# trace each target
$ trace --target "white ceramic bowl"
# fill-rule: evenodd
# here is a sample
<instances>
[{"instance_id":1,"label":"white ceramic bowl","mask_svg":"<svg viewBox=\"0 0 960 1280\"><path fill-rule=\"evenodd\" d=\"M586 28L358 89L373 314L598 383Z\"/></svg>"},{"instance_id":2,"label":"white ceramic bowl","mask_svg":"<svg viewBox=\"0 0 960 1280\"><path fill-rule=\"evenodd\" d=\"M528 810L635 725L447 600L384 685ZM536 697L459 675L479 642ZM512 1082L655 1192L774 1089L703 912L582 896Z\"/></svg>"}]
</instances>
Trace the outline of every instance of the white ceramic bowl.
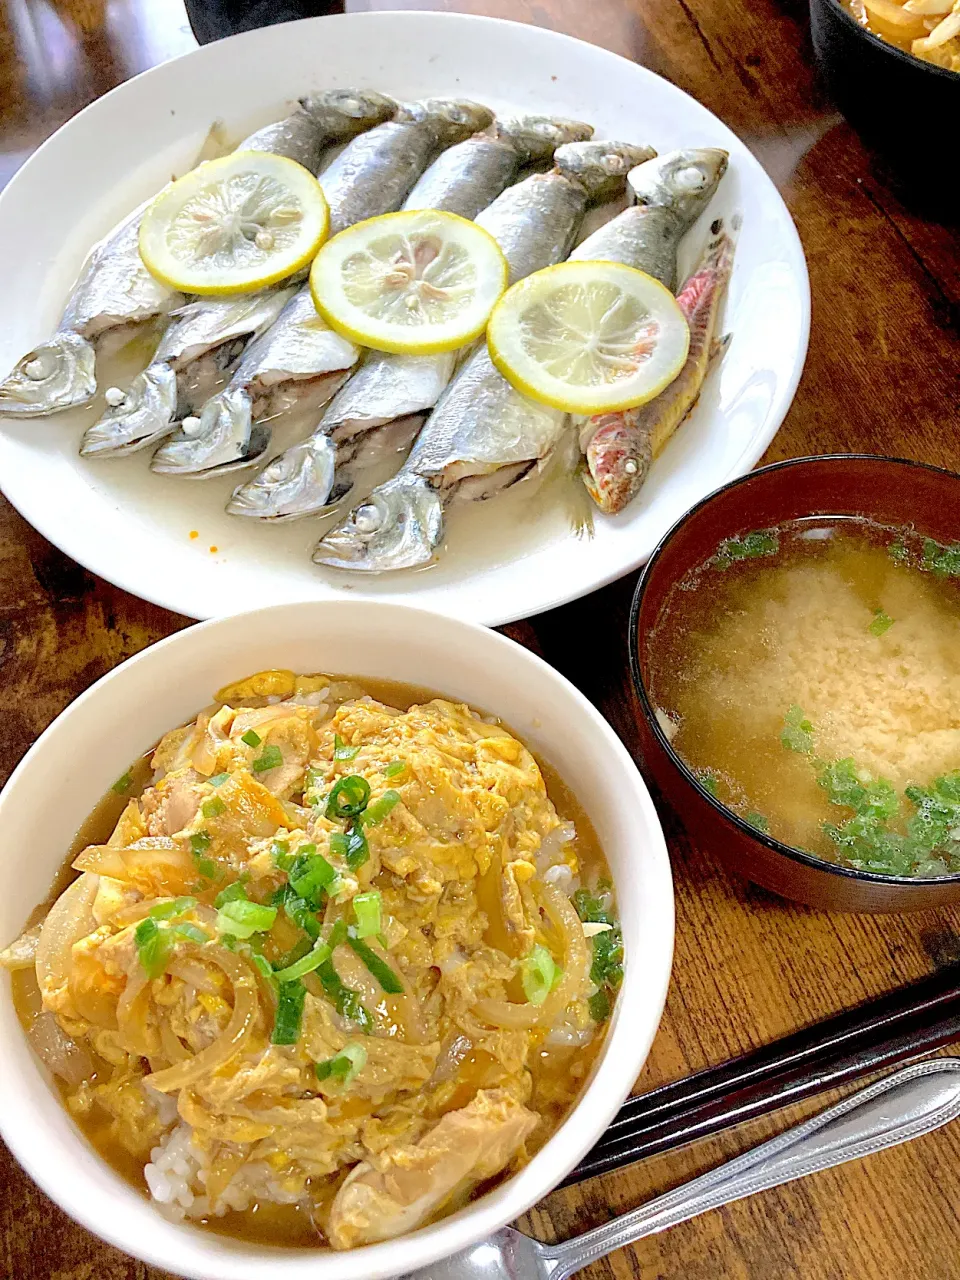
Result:
<instances>
[{"instance_id":1,"label":"white ceramic bowl","mask_svg":"<svg viewBox=\"0 0 960 1280\"><path fill-rule=\"evenodd\" d=\"M171 1224L99 1158L75 1128L21 1032L4 979L0 993L0 1131L17 1158L50 1196L76 1220L117 1247L173 1273L210 1280L374 1280L405 1274L477 1241L522 1213L557 1184L596 1141L633 1085L647 1055L661 1015L671 965L674 911L670 868L661 828L648 792L630 756L605 720L571 684L536 656L495 632L403 606L357 601L285 605L191 627L141 653L105 676L58 717L23 759L0 798L0 845L5 871L0 899L0 943L15 937L32 908L42 900L79 825L114 780L166 730L193 717L223 683L259 669L277 667L396 679L436 690L503 717L526 742L552 764L579 797L597 830L616 881L627 954L623 986L594 1078L566 1123L519 1175L451 1218L395 1241L346 1253L256 1247L193 1227Z\"/></svg>"}]
</instances>

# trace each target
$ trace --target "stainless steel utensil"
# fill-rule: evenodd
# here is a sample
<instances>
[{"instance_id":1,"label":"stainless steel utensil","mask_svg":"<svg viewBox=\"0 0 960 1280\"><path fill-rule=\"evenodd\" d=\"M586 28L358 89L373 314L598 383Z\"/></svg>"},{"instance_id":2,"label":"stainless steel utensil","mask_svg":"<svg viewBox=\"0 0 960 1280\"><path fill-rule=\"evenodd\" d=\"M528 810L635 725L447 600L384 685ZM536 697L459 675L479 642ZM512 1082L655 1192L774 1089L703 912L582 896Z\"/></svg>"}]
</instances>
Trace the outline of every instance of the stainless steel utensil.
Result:
<instances>
[{"instance_id":1,"label":"stainless steel utensil","mask_svg":"<svg viewBox=\"0 0 960 1280\"><path fill-rule=\"evenodd\" d=\"M960 1058L947 1057L924 1062L895 1072L798 1126L623 1216L565 1242L553 1245L541 1244L511 1228L503 1228L488 1239L410 1275L406 1280L562 1280L611 1252L691 1218L758 1192L899 1144L930 1132L960 1115Z\"/></svg>"}]
</instances>

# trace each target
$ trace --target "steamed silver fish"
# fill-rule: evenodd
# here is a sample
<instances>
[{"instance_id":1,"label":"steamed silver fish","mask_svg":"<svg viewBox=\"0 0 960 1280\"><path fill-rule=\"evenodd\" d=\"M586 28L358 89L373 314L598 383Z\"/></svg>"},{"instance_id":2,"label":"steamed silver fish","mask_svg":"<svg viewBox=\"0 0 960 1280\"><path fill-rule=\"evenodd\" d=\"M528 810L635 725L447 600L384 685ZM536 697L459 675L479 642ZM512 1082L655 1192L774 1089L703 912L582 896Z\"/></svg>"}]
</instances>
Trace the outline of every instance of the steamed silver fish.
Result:
<instances>
[{"instance_id":1,"label":"steamed silver fish","mask_svg":"<svg viewBox=\"0 0 960 1280\"><path fill-rule=\"evenodd\" d=\"M493 115L486 107L466 100L438 98L403 104L392 119L358 138L341 153L319 177L330 209L330 235L365 219L399 209L420 176L439 152L486 128L492 123Z\"/></svg>"},{"instance_id":2,"label":"steamed silver fish","mask_svg":"<svg viewBox=\"0 0 960 1280\"><path fill-rule=\"evenodd\" d=\"M367 463L371 452L394 452L398 462L422 423L422 415L434 406L456 369L457 352L419 356L372 352L330 405L314 434L271 461L259 475L236 490L227 508L230 513L264 519L292 519L314 514L346 494L351 486L347 468L362 454ZM441 154L407 198L404 208L425 208L420 202L429 197L432 207L473 217L499 241L514 279L550 262L567 248L568 228L579 212L582 193L568 184L547 182L553 204L542 196L543 174L504 191L524 164L548 159L562 144L591 135L591 127L577 122L533 116L499 122L495 136L477 135ZM370 434L396 422L383 439L371 440Z\"/></svg>"},{"instance_id":3,"label":"steamed silver fish","mask_svg":"<svg viewBox=\"0 0 960 1280\"><path fill-rule=\"evenodd\" d=\"M183 296L154 279L143 265L139 253L139 226L150 200L131 213L91 251L67 302L56 335L24 356L0 386L0 416L42 416L88 403L96 393L95 357L98 340L109 331L155 319L173 311L183 302ZM381 95L362 91L338 90L316 96L286 119L257 131L240 144L241 148L276 151L316 169L323 147L377 123L395 110L397 105Z\"/></svg>"},{"instance_id":4,"label":"steamed silver fish","mask_svg":"<svg viewBox=\"0 0 960 1280\"><path fill-rule=\"evenodd\" d=\"M444 507L454 499L465 501L488 498L519 480L550 454L564 430L567 415L522 397L506 382L492 364L485 344L476 350L442 396L400 473L380 486L319 542L313 557L317 563L355 571L382 572L427 564L442 539ZM554 174L544 176L578 193L578 213L564 239L555 239L555 261L567 255L589 198L608 199L622 189L628 171L651 156L651 149L599 141L558 149ZM550 190L546 185L539 187L541 198Z\"/></svg>"},{"instance_id":5,"label":"steamed silver fish","mask_svg":"<svg viewBox=\"0 0 960 1280\"><path fill-rule=\"evenodd\" d=\"M116 457L150 445L169 433L180 416L200 408L217 388L205 375L215 368L219 373L227 370L264 326L258 323L239 332L233 323L233 306L244 307L244 298L227 300L203 299L192 304L188 340L183 334L182 315L177 312L148 368L135 379L125 393L118 388L107 389L108 407L99 421L85 433L80 452L85 456ZM266 151L285 156L316 170L326 146L355 136L397 110L393 100L369 91L335 90L308 98L297 112L248 136L238 148ZM204 324L208 331L205 347L199 343ZM181 358L184 345L192 349L191 359Z\"/></svg>"},{"instance_id":6,"label":"steamed silver fish","mask_svg":"<svg viewBox=\"0 0 960 1280\"><path fill-rule=\"evenodd\" d=\"M191 423L156 451L150 467L159 473L201 479L257 464L266 451L272 432L257 420L253 397L267 385L286 382L287 408L296 400L296 387L317 397L318 410L343 382L359 358L360 348L339 338L316 314L307 285L300 300L280 319L281 331L269 337L237 370L227 387L204 406L198 423ZM359 220L393 210L437 150L461 141L493 120L488 109L466 101L433 99L400 107L394 119L355 139L320 176L330 209L331 231L341 230ZM323 388L314 380L325 377Z\"/></svg>"},{"instance_id":7,"label":"steamed silver fish","mask_svg":"<svg viewBox=\"0 0 960 1280\"><path fill-rule=\"evenodd\" d=\"M295 286L269 288L259 292L220 298L207 298L189 303L175 312L150 365L134 381L126 393L111 388L107 390L108 406L101 418L83 434L80 449L82 457L117 456L136 451L171 431L171 423L193 414L195 409L203 405L221 384L223 376L251 340L268 331L296 290Z\"/></svg>"},{"instance_id":8,"label":"steamed silver fish","mask_svg":"<svg viewBox=\"0 0 960 1280\"><path fill-rule=\"evenodd\" d=\"M658 279L674 293L677 285L677 256L680 242L709 204L727 168L728 152L713 148L685 148L656 157L635 168L628 177L628 186L635 203L595 233L570 256L576 259L593 259L619 262L642 270Z\"/></svg>"}]
</instances>

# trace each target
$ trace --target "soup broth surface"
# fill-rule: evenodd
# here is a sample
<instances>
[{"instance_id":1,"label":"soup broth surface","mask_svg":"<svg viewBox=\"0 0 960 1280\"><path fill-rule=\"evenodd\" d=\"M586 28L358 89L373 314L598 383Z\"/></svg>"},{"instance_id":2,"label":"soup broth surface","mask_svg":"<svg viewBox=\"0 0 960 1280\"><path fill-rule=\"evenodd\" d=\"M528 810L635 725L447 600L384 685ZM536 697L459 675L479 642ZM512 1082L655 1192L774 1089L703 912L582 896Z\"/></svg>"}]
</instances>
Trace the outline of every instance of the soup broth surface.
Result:
<instances>
[{"instance_id":1,"label":"soup broth surface","mask_svg":"<svg viewBox=\"0 0 960 1280\"><path fill-rule=\"evenodd\" d=\"M832 861L885 874L932 876L960 872L960 546L944 546L911 530L886 528L853 518L814 518L751 533L723 543L714 557L674 586L646 643L649 694L672 746L716 798L747 821L785 843Z\"/></svg>"}]
</instances>

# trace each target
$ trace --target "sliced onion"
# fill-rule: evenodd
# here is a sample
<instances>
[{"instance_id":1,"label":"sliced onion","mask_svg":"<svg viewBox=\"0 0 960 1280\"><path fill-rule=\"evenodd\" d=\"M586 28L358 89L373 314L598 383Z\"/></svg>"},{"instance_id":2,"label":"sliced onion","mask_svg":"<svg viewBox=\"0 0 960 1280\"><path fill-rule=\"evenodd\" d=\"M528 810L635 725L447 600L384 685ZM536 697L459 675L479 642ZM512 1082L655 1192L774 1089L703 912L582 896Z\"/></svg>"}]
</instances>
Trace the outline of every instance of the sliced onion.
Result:
<instances>
[{"instance_id":1,"label":"sliced onion","mask_svg":"<svg viewBox=\"0 0 960 1280\"><path fill-rule=\"evenodd\" d=\"M132 969L128 974L126 987L118 1002L117 1011L118 1028L125 1048L129 1051L150 1058L158 1048L156 1030L149 1026L147 1019L150 997L149 978L136 960Z\"/></svg>"},{"instance_id":2,"label":"sliced onion","mask_svg":"<svg viewBox=\"0 0 960 1280\"><path fill-rule=\"evenodd\" d=\"M42 990L48 987L59 988L67 981L70 972L72 947L78 941L96 930L97 926L92 910L99 886L99 877L85 872L57 898L43 922L37 949L36 963L38 981Z\"/></svg>"},{"instance_id":3,"label":"sliced onion","mask_svg":"<svg viewBox=\"0 0 960 1280\"><path fill-rule=\"evenodd\" d=\"M12 971L26 969L35 965L39 941L42 930L42 924L38 924L22 933L19 937L0 953L0 966Z\"/></svg>"},{"instance_id":4,"label":"sliced onion","mask_svg":"<svg viewBox=\"0 0 960 1280\"><path fill-rule=\"evenodd\" d=\"M163 1052L169 1063L174 1064L187 1060L190 1056L190 1052L175 1033L167 1020L162 1020L160 1027L160 1035Z\"/></svg>"},{"instance_id":5,"label":"sliced onion","mask_svg":"<svg viewBox=\"0 0 960 1280\"><path fill-rule=\"evenodd\" d=\"M117 1030L117 1007L120 994L94 954L82 950L73 955L68 982L68 988L73 1004L80 1016L95 1026L110 1030Z\"/></svg>"},{"instance_id":6,"label":"sliced onion","mask_svg":"<svg viewBox=\"0 0 960 1280\"><path fill-rule=\"evenodd\" d=\"M243 1048L255 1028L259 1007L257 983L253 972L235 955L220 947L207 947L204 952L204 958L218 965L231 981L234 991L234 1005L230 1021L222 1034L210 1045L192 1058L146 1077L147 1081L157 1090L166 1093L181 1089L227 1061Z\"/></svg>"},{"instance_id":7,"label":"sliced onion","mask_svg":"<svg viewBox=\"0 0 960 1280\"><path fill-rule=\"evenodd\" d=\"M34 1050L46 1066L56 1075L74 1088L94 1073L93 1061L87 1051L66 1034L52 1013L46 1012L38 1015L28 1027L27 1036Z\"/></svg>"}]
</instances>

